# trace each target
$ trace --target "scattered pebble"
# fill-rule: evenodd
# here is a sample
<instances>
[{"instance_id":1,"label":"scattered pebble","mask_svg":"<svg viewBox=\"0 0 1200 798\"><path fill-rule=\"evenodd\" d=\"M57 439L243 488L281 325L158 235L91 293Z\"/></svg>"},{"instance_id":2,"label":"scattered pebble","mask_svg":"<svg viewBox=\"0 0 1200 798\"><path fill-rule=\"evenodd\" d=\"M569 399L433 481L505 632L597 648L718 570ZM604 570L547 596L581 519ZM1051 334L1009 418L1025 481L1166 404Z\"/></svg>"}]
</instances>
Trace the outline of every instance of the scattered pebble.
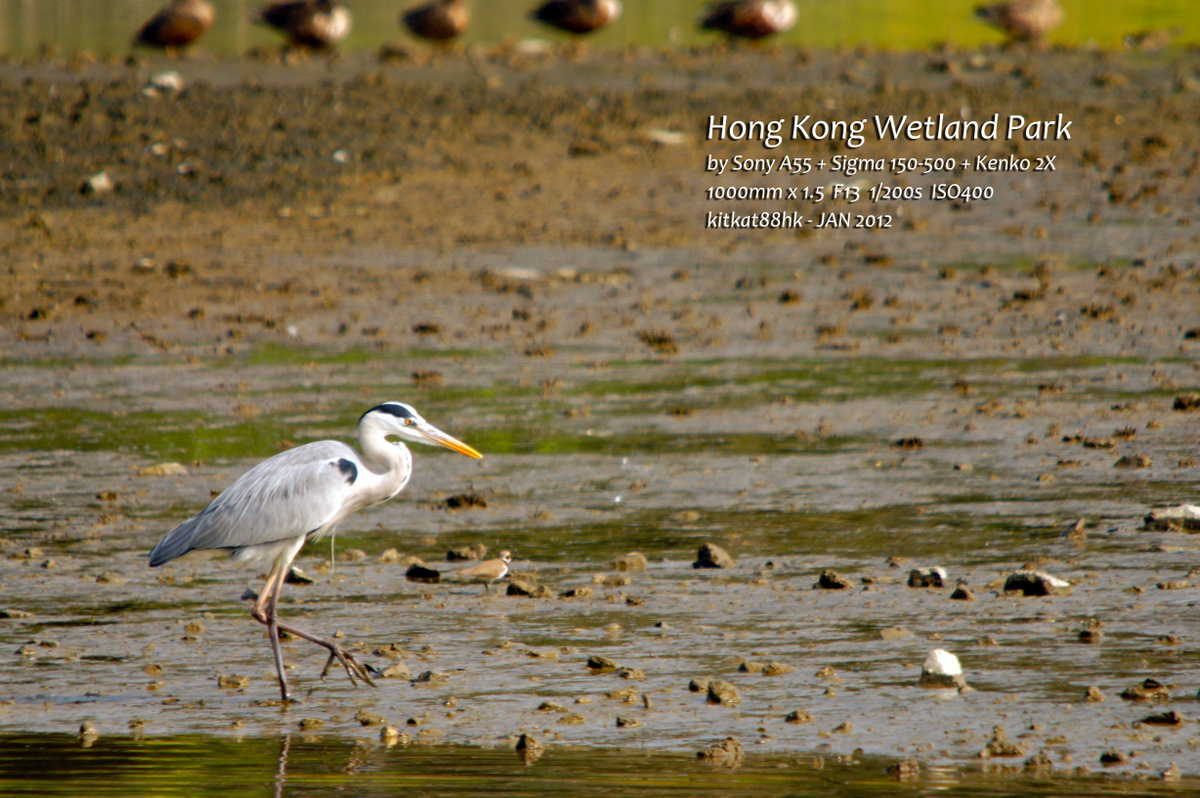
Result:
<instances>
[{"instance_id":1,"label":"scattered pebble","mask_svg":"<svg viewBox=\"0 0 1200 798\"><path fill-rule=\"evenodd\" d=\"M360 709L354 716L354 719L359 722L362 726L381 725L386 725L386 718L381 714L364 709Z\"/></svg>"},{"instance_id":2,"label":"scattered pebble","mask_svg":"<svg viewBox=\"0 0 1200 798\"><path fill-rule=\"evenodd\" d=\"M885 627L879 631L879 638L885 641L892 641L916 636L911 630L901 627Z\"/></svg>"},{"instance_id":3,"label":"scattered pebble","mask_svg":"<svg viewBox=\"0 0 1200 798\"><path fill-rule=\"evenodd\" d=\"M830 570L824 570L820 575L818 582L814 584L814 589L849 589L853 587L853 583L848 579Z\"/></svg>"},{"instance_id":4,"label":"scattered pebble","mask_svg":"<svg viewBox=\"0 0 1200 798\"><path fill-rule=\"evenodd\" d=\"M745 753L743 745L734 737L729 737L720 742L709 746L697 753L698 759L714 766L736 768L742 763Z\"/></svg>"},{"instance_id":5,"label":"scattered pebble","mask_svg":"<svg viewBox=\"0 0 1200 798\"><path fill-rule=\"evenodd\" d=\"M694 569L705 568L730 568L735 564L733 558L721 547L713 543L704 543L699 548L696 561L692 564Z\"/></svg>"},{"instance_id":6,"label":"scattered pebble","mask_svg":"<svg viewBox=\"0 0 1200 798\"><path fill-rule=\"evenodd\" d=\"M795 710L784 715L784 721L788 723L792 723L796 724L812 722L813 718L809 712L802 710Z\"/></svg>"},{"instance_id":7,"label":"scattered pebble","mask_svg":"<svg viewBox=\"0 0 1200 798\"><path fill-rule=\"evenodd\" d=\"M602 674L614 672L619 667L616 662L609 658L601 655L591 655L587 661L587 667L591 670L593 674Z\"/></svg>"},{"instance_id":8,"label":"scattered pebble","mask_svg":"<svg viewBox=\"0 0 1200 798\"><path fill-rule=\"evenodd\" d=\"M960 688L965 686L966 682L960 662L956 656L942 649L934 649L929 652L922 667L921 674L918 682L920 686L943 688Z\"/></svg>"},{"instance_id":9,"label":"scattered pebble","mask_svg":"<svg viewBox=\"0 0 1200 798\"><path fill-rule=\"evenodd\" d=\"M186 467L179 463L175 462L167 462L153 465L145 468L138 472L138 476L185 476L189 473Z\"/></svg>"},{"instance_id":10,"label":"scattered pebble","mask_svg":"<svg viewBox=\"0 0 1200 798\"><path fill-rule=\"evenodd\" d=\"M1091 702L1102 702L1106 700L1106 696L1098 686L1092 685L1085 689L1085 692L1083 698L1084 701Z\"/></svg>"},{"instance_id":11,"label":"scattered pebble","mask_svg":"<svg viewBox=\"0 0 1200 798\"><path fill-rule=\"evenodd\" d=\"M1170 700L1170 694L1166 685L1153 678L1147 678L1140 684L1123 690L1119 696L1123 699L1133 701L1163 701Z\"/></svg>"},{"instance_id":12,"label":"scattered pebble","mask_svg":"<svg viewBox=\"0 0 1200 798\"><path fill-rule=\"evenodd\" d=\"M531 765L535 762L545 753L546 747L544 743L537 738L523 732L518 739L515 746L515 750L522 763L527 766Z\"/></svg>"},{"instance_id":13,"label":"scattered pebble","mask_svg":"<svg viewBox=\"0 0 1200 798\"><path fill-rule=\"evenodd\" d=\"M1170 531L1174 532L1185 531L1193 532L1200 531L1200 506L1192 505L1181 505L1154 511L1145 516L1142 529L1148 531Z\"/></svg>"},{"instance_id":14,"label":"scattered pebble","mask_svg":"<svg viewBox=\"0 0 1200 798\"><path fill-rule=\"evenodd\" d=\"M1005 730L1002 726L996 725L993 729L993 737L980 752L980 758L1006 757L1024 756L1025 751L1021 746L1008 740Z\"/></svg>"},{"instance_id":15,"label":"scattered pebble","mask_svg":"<svg viewBox=\"0 0 1200 798\"><path fill-rule=\"evenodd\" d=\"M1003 588L1004 592L1019 592L1026 596L1041 596L1066 595L1070 593L1072 587L1069 582L1040 571L1022 570L1013 573L1006 578Z\"/></svg>"},{"instance_id":16,"label":"scattered pebble","mask_svg":"<svg viewBox=\"0 0 1200 798\"><path fill-rule=\"evenodd\" d=\"M943 587L947 578L945 570L942 567L934 567L923 569L912 569L909 574L907 583L909 587L921 588L928 587Z\"/></svg>"},{"instance_id":17,"label":"scattered pebble","mask_svg":"<svg viewBox=\"0 0 1200 798\"><path fill-rule=\"evenodd\" d=\"M707 702L711 704L719 704L729 706L740 704L740 695L734 685L724 680L715 679L709 682L707 686Z\"/></svg>"},{"instance_id":18,"label":"scattered pebble","mask_svg":"<svg viewBox=\"0 0 1200 798\"><path fill-rule=\"evenodd\" d=\"M106 171L101 171L86 178L79 186L79 193L84 195L101 196L111 193L116 190L116 184Z\"/></svg>"},{"instance_id":19,"label":"scattered pebble","mask_svg":"<svg viewBox=\"0 0 1200 798\"><path fill-rule=\"evenodd\" d=\"M1126 763L1129 758L1126 754L1116 749L1109 749L1100 755L1099 760L1102 765L1111 766Z\"/></svg>"},{"instance_id":20,"label":"scattered pebble","mask_svg":"<svg viewBox=\"0 0 1200 798\"><path fill-rule=\"evenodd\" d=\"M620 571L632 571L636 572L645 570L648 564L645 556L637 552L630 552L616 558L608 564L609 569Z\"/></svg>"}]
</instances>

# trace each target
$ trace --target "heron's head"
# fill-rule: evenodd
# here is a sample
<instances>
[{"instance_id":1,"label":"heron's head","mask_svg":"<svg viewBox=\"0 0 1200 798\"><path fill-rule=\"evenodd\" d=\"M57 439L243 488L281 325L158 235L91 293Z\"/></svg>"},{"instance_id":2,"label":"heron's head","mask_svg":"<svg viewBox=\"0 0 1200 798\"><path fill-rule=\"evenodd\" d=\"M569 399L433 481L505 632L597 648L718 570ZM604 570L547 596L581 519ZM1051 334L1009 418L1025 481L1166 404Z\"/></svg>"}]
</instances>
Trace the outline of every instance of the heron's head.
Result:
<instances>
[{"instance_id":1,"label":"heron's head","mask_svg":"<svg viewBox=\"0 0 1200 798\"><path fill-rule=\"evenodd\" d=\"M404 441L444 447L477 459L483 457L478 451L435 427L423 419L412 406L398 402L386 402L367 411L359 420L359 428L374 427L387 436L394 436Z\"/></svg>"}]
</instances>

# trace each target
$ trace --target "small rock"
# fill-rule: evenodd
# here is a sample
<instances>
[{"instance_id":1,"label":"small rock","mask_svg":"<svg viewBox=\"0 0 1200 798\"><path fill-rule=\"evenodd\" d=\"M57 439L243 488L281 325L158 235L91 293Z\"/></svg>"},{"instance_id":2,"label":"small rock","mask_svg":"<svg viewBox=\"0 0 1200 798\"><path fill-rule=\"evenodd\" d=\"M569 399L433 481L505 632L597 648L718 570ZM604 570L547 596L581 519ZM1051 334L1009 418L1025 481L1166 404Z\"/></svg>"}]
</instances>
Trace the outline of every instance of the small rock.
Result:
<instances>
[{"instance_id":1,"label":"small rock","mask_svg":"<svg viewBox=\"0 0 1200 798\"><path fill-rule=\"evenodd\" d=\"M1114 468L1133 469L1143 469L1152 467L1152 461L1148 456L1136 455L1125 455L1118 459L1114 464Z\"/></svg>"},{"instance_id":2,"label":"small rock","mask_svg":"<svg viewBox=\"0 0 1200 798\"><path fill-rule=\"evenodd\" d=\"M1200 531L1200 506L1192 505L1181 505L1153 511L1144 518L1143 530L1150 531L1188 531L1192 532Z\"/></svg>"},{"instance_id":3,"label":"small rock","mask_svg":"<svg viewBox=\"0 0 1200 798\"><path fill-rule=\"evenodd\" d=\"M513 596L539 598L553 598L553 593L547 586L539 584L528 578L510 575L506 595Z\"/></svg>"},{"instance_id":4,"label":"small rock","mask_svg":"<svg viewBox=\"0 0 1200 798\"><path fill-rule=\"evenodd\" d=\"M1155 714L1144 717L1139 722L1144 724L1177 726L1181 725L1185 722L1183 716L1174 709L1169 711Z\"/></svg>"},{"instance_id":5,"label":"small rock","mask_svg":"<svg viewBox=\"0 0 1200 798\"><path fill-rule=\"evenodd\" d=\"M448 497L442 502L440 506L445 509L451 510L466 509L485 509L488 505L486 499L477 493L471 492Z\"/></svg>"},{"instance_id":6,"label":"small rock","mask_svg":"<svg viewBox=\"0 0 1200 798\"><path fill-rule=\"evenodd\" d=\"M1079 642L1091 644L1097 644L1101 642L1103 638L1103 632L1098 629L1084 629L1079 631L1078 636Z\"/></svg>"},{"instance_id":7,"label":"small rock","mask_svg":"<svg viewBox=\"0 0 1200 798\"><path fill-rule=\"evenodd\" d=\"M182 91L184 87L184 82L182 76L177 71L165 71L154 74L149 80L146 88L155 90L157 92L167 92L178 93Z\"/></svg>"},{"instance_id":8,"label":"small rock","mask_svg":"<svg viewBox=\"0 0 1200 798\"><path fill-rule=\"evenodd\" d=\"M230 675L218 675L218 687L221 689L243 689L249 685L249 678L244 676Z\"/></svg>"},{"instance_id":9,"label":"small rock","mask_svg":"<svg viewBox=\"0 0 1200 798\"><path fill-rule=\"evenodd\" d=\"M614 559L608 566L611 570L637 572L645 570L648 564L645 556L637 552L630 552Z\"/></svg>"},{"instance_id":10,"label":"small rock","mask_svg":"<svg viewBox=\"0 0 1200 798\"><path fill-rule=\"evenodd\" d=\"M933 567L924 569L912 569L908 576L908 586L917 588L934 587L940 588L944 586L946 579L946 573L944 569L940 567Z\"/></svg>"},{"instance_id":11,"label":"small rock","mask_svg":"<svg viewBox=\"0 0 1200 798\"><path fill-rule=\"evenodd\" d=\"M397 661L389 664L379 674L381 678L412 679L411 669L403 662Z\"/></svg>"},{"instance_id":12,"label":"small rock","mask_svg":"<svg viewBox=\"0 0 1200 798\"><path fill-rule=\"evenodd\" d=\"M812 722L813 718L809 712L802 710L795 710L784 716L784 721L788 723L795 723L795 724Z\"/></svg>"},{"instance_id":13,"label":"small rock","mask_svg":"<svg viewBox=\"0 0 1200 798\"><path fill-rule=\"evenodd\" d=\"M116 184L106 171L101 171L85 179L79 186L79 193L83 195L102 196L113 192L116 188Z\"/></svg>"},{"instance_id":14,"label":"small rock","mask_svg":"<svg viewBox=\"0 0 1200 798\"><path fill-rule=\"evenodd\" d=\"M1156 679L1147 678L1140 684L1123 690L1120 695L1122 699L1134 701L1147 701L1151 700L1162 701L1170 700L1170 694L1168 688Z\"/></svg>"},{"instance_id":15,"label":"small rock","mask_svg":"<svg viewBox=\"0 0 1200 798\"><path fill-rule=\"evenodd\" d=\"M355 720L359 722L362 726L381 725L386 724L386 718L380 714L364 709L360 709L354 716Z\"/></svg>"},{"instance_id":16,"label":"small rock","mask_svg":"<svg viewBox=\"0 0 1200 798\"><path fill-rule=\"evenodd\" d=\"M956 587L954 591L950 594L950 598L956 600L975 600L975 595L966 584L959 583Z\"/></svg>"},{"instance_id":17,"label":"small rock","mask_svg":"<svg viewBox=\"0 0 1200 798\"><path fill-rule=\"evenodd\" d=\"M706 692L711 681L710 679L704 678L693 678L689 683L688 689L692 692Z\"/></svg>"},{"instance_id":18,"label":"small rock","mask_svg":"<svg viewBox=\"0 0 1200 798\"><path fill-rule=\"evenodd\" d=\"M298 567L293 565L289 569L284 581L288 584L301 585L313 584L317 581L308 575Z\"/></svg>"},{"instance_id":19,"label":"small rock","mask_svg":"<svg viewBox=\"0 0 1200 798\"><path fill-rule=\"evenodd\" d=\"M794 671L796 667L775 661L770 661L762 671L764 676L773 676L785 674Z\"/></svg>"},{"instance_id":20,"label":"small rock","mask_svg":"<svg viewBox=\"0 0 1200 798\"><path fill-rule=\"evenodd\" d=\"M1053 770L1053 763L1049 755L1044 751L1039 751L1024 761L1024 770L1040 773L1044 773Z\"/></svg>"},{"instance_id":21,"label":"small rock","mask_svg":"<svg viewBox=\"0 0 1200 798\"><path fill-rule=\"evenodd\" d=\"M1172 782L1181 780L1181 771L1173 761L1168 767L1159 774L1159 776L1162 780Z\"/></svg>"},{"instance_id":22,"label":"small rock","mask_svg":"<svg viewBox=\"0 0 1200 798\"><path fill-rule=\"evenodd\" d=\"M1002 726L997 725L993 729L993 737L981 751L979 755L980 758L1007 757L1023 756L1025 752L1022 747L1007 740L1006 732Z\"/></svg>"},{"instance_id":23,"label":"small rock","mask_svg":"<svg viewBox=\"0 0 1200 798\"><path fill-rule=\"evenodd\" d=\"M99 737L100 733L96 725L91 721L84 721L79 728L77 735L80 739L89 744Z\"/></svg>"},{"instance_id":24,"label":"small rock","mask_svg":"<svg viewBox=\"0 0 1200 798\"><path fill-rule=\"evenodd\" d=\"M762 673L765 668L765 663L754 661L742 660L739 664L738 671L744 673Z\"/></svg>"},{"instance_id":25,"label":"small rock","mask_svg":"<svg viewBox=\"0 0 1200 798\"><path fill-rule=\"evenodd\" d=\"M741 743L735 737L729 737L721 742L707 747L697 754L698 758L714 766L736 768L742 763L745 752Z\"/></svg>"},{"instance_id":26,"label":"small rock","mask_svg":"<svg viewBox=\"0 0 1200 798\"><path fill-rule=\"evenodd\" d=\"M0 609L0 619L16 619L32 617L32 613L26 611L9 608L11 609Z\"/></svg>"},{"instance_id":27,"label":"small rock","mask_svg":"<svg viewBox=\"0 0 1200 798\"><path fill-rule=\"evenodd\" d=\"M431 568L419 563L412 563L406 571L405 576L410 581L426 583L435 583L440 582L440 572L435 569Z\"/></svg>"},{"instance_id":28,"label":"small rock","mask_svg":"<svg viewBox=\"0 0 1200 798\"><path fill-rule=\"evenodd\" d=\"M487 551L487 546L483 544L473 544L450 550L446 554L447 561L451 562L476 560L483 559Z\"/></svg>"},{"instance_id":29,"label":"small rock","mask_svg":"<svg viewBox=\"0 0 1200 798\"><path fill-rule=\"evenodd\" d=\"M566 725L583 725L587 720L579 713L567 713L560 717L557 722Z\"/></svg>"},{"instance_id":30,"label":"small rock","mask_svg":"<svg viewBox=\"0 0 1200 798\"><path fill-rule=\"evenodd\" d=\"M960 662L956 656L942 649L933 649L927 656L923 665L919 681L920 686L941 688L964 687L966 683Z\"/></svg>"},{"instance_id":31,"label":"small rock","mask_svg":"<svg viewBox=\"0 0 1200 798\"><path fill-rule=\"evenodd\" d=\"M588 586L581 586L579 587L571 588L564 591L559 594L559 598L564 599L580 599L591 598L594 593L593 589Z\"/></svg>"},{"instance_id":32,"label":"small rock","mask_svg":"<svg viewBox=\"0 0 1200 798\"><path fill-rule=\"evenodd\" d=\"M1083 698L1084 701L1091 702L1102 702L1106 700L1106 697L1102 690L1097 686L1091 684L1085 691Z\"/></svg>"},{"instance_id":33,"label":"small rock","mask_svg":"<svg viewBox=\"0 0 1200 798\"><path fill-rule=\"evenodd\" d=\"M1086 535L1086 519L1080 518L1065 527L1063 533L1063 537L1069 540L1076 541L1085 539Z\"/></svg>"},{"instance_id":34,"label":"small rock","mask_svg":"<svg viewBox=\"0 0 1200 798\"><path fill-rule=\"evenodd\" d=\"M693 568L728 568L734 566L734 559L723 549L714 543L704 543L699 547L697 559L693 564Z\"/></svg>"},{"instance_id":35,"label":"small rock","mask_svg":"<svg viewBox=\"0 0 1200 798\"><path fill-rule=\"evenodd\" d=\"M1109 766L1121 764L1127 762L1129 757L1124 753L1116 749L1111 749L1100 754L1099 760L1102 765Z\"/></svg>"},{"instance_id":36,"label":"small rock","mask_svg":"<svg viewBox=\"0 0 1200 798\"><path fill-rule=\"evenodd\" d=\"M643 670L639 668L622 667L616 671L616 675L620 678L630 680L640 680L645 678L645 674Z\"/></svg>"},{"instance_id":37,"label":"small rock","mask_svg":"<svg viewBox=\"0 0 1200 798\"><path fill-rule=\"evenodd\" d=\"M176 475L185 476L189 473L186 467L179 463L175 462L168 462L153 465L145 468L138 472L138 476L174 476Z\"/></svg>"},{"instance_id":38,"label":"small rock","mask_svg":"<svg viewBox=\"0 0 1200 798\"><path fill-rule=\"evenodd\" d=\"M632 580L627 574L619 573L617 574L609 574L605 575L597 574L594 578L594 582L604 587L622 587L632 584Z\"/></svg>"},{"instance_id":39,"label":"small rock","mask_svg":"<svg viewBox=\"0 0 1200 798\"><path fill-rule=\"evenodd\" d=\"M1173 410L1184 412L1200 409L1200 393L1179 394L1175 399L1173 405Z\"/></svg>"},{"instance_id":40,"label":"small rock","mask_svg":"<svg viewBox=\"0 0 1200 798\"><path fill-rule=\"evenodd\" d=\"M1004 592L1020 592L1026 596L1039 596L1066 595L1071 592L1071 584L1065 580L1060 579L1043 572L1030 570L1022 570L1013 573L1006 578L1003 588Z\"/></svg>"},{"instance_id":41,"label":"small rock","mask_svg":"<svg viewBox=\"0 0 1200 798\"><path fill-rule=\"evenodd\" d=\"M522 763L527 766L531 765L541 757L545 752L546 747L544 743L538 739L523 732L518 739L515 746L515 750Z\"/></svg>"},{"instance_id":42,"label":"small rock","mask_svg":"<svg viewBox=\"0 0 1200 798\"><path fill-rule=\"evenodd\" d=\"M400 562L402 558L401 553L395 547L387 549L378 556L378 561L383 564L394 564Z\"/></svg>"},{"instance_id":43,"label":"small rock","mask_svg":"<svg viewBox=\"0 0 1200 798\"><path fill-rule=\"evenodd\" d=\"M848 579L830 570L824 570L821 574L818 581L813 588L822 589L848 589L853 587L853 583Z\"/></svg>"},{"instance_id":44,"label":"small rock","mask_svg":"<svg viewBox=\"0 0 1200 798\"><path fill-rule=\"evenodd\" d=\"M616 726L619 728L636 728L642 726L642 722L636 718L619 716L616 719Z\"/></svg>"},{"instance_id":45,"label":"small rock","mask_svg":"<svg viewBox=\"0 0 1200 798\"><path fill-rule=\"evenodd\" d=\"M449 681L449 676L444 673L431 670L426 670L410 681L415 685L438 685L443 684Z\"/></svg>"},{"instance_id":46,"label":"small rock","mask_svg":"<svg viewBox=\"0 0 1200 798\"><path fill-rule=\"evenodd\" d=\"M711 680L707 686L707 701L711 704L719 704L729 706L740 704L740 696L735 686L725 680Z\"/></svg>"},{"instance_id":47,"label":"small rock","mask_svg":"<svg viewBox=\"0 0 1200 798\"><path fill-rule=\"evenodd\" d=\"M313 717L306 717L299 721L298 726L301 731L313 731L324 726L324 720Z\"/></svg>"},{"instance_id":48,"label":"small rock","mask_svg":"<svg viewBox=\"0 0 1200 798\"><path fill-rule=\"evenodd\" d=\"M616 671L618 667L617 663L610 658L600 655L591 655L587 661L587 665L593 674L599 674L610 673Z\"/></svg>"},{"instance_id":49,"label":"small rock","mask_svg":"<svg viewBox=\"0 0 1200 798\"><path fill-rule=\"evenodd\" d=\"M846 721L831 729L831 733L849 733L853 731L852 722Z\"/></svg>"},{"instance_id":50,"label":"small rock","mask_svg":"<svg viewBox=\"0 0 1200 798\"><path fill-rule=\"evenodd\" d=\"M911 637L915 636L911 630L901 627L885 627L879 631L879 638L885 641L892 641Z\"/></svg>"},{"instance_id":51,"label":"small rock","mask_svg":"<svg viewBox=\"0 0 1200 798\"><path fill-rule=\"evenodd\" d=\"M412 739L410 735L401 731L394 726L386 725L380 730L380 740L385 746L390 747L397 745L408 745L412 743Z\"/></svg>"},{"instance_id":52,"label":"small rock","mask_svg":"<svg viewBox=\"0 0 1200 798\"><path fill-rule=\"evenodd\" d=\"M900 781L909 781L914 780L919 777L920 771L920 766L918 760L909 758L899 761L888 766L885 772L890 776Z\"/></svg>"}]
</instances>

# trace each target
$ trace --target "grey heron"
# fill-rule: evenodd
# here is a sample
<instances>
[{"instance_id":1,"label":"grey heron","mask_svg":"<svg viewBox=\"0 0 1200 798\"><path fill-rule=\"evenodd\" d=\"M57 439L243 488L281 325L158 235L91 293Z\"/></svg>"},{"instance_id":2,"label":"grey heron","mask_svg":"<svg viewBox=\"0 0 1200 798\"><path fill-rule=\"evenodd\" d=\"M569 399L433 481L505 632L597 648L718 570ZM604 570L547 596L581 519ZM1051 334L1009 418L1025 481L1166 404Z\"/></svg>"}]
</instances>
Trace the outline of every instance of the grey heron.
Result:
<instances>
[{"instance_id":1,"label":"grey heron","mask_svg":"<svg viewBox=\"0 0 1200 798\"><path fill-rule=\"evenodd\" d=\"M226 549L237 559L270 568L263 590L254 603L251 617L267 626L284 703L290 702L279 639L281 630L324 647L329 653L322 678L335 660L341 664L354 685L357 677L374 686L367 669L339 644L307 632L278 618L277 602L290 566L305 541L331 535L339 521L357 510L389 500L406 487L412 472L412 456L404 441L441 446L474 458L483 457L477 450L429 424L408 404L388 401L369 410L359 418L358 433L363 456L343 442L328 440L306 444L283 452L261 462L237 479L202 511L167 534L149 554L149 565L154 568L194 550Z\"/></svg>"}]
</instances>

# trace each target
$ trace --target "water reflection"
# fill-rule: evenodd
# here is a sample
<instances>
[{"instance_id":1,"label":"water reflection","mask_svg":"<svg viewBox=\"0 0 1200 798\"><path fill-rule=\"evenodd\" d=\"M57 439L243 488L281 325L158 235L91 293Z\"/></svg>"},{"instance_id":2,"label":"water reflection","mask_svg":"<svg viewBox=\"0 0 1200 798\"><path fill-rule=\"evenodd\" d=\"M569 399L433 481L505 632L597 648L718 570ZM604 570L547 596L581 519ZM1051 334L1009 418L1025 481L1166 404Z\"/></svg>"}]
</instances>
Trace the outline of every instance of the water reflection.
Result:
<instances>
[{"instance_id":1,"label":"water reflection","mask_svg":"<svg viewBox=\"0 0 1200 798\"><path fill-rule=\"evenodd\" d=\"M1025 796L1145 796L1185 794L1199 786L1195 781L1168 783L1097 778L1033 778L1016 769L991 773L940 768L899 779L887 773L887 761L869 758L844 757L828 760L813 754L797 757L751 756L735 770L707 767L688 754L647 754L633 751L560 749L551 746L544 757L528 768L511 749L440 746L387 747L372 740L351 741L292 735L244 739L198 736L137 739L102 736L87 748L69 734L0 736L0 780L5 795L70 795L245 796L324 795L551 796L607 796L632 791L647 798L683 795L696 796L890 796L1019 794Z\"/></svg>"},{"instance_id":2,"label":"water reflection","mask_svg":"<svg viewBox=\"0 0 1200 798\"><path fill-rule=\"evenodd\" d=\"M801 4L799 24L778 38L787 45L824 48L866 45L899 49L925 47L943 40L969 46L1003 39L971 16L971 4L953 0L849 0L841 3ZM0 51L11 57L32 57L45 50L66 55L84 50L104 58L124 54L135 31L161 7L163 0L58 0L52 3L23 0L0 0ZM1200 8L1191 0L1115 0L1105 4L1104 14L1090 13L1086 0L1063 0L1067 21L1049 37L1052 42L1084 43L1093 41L1104 46L1119 46L1124 35L1149 29L1181 29L1183 40L1193 40L1200 25ZM595 46L676 46L720 41L720 36L698 30L696 23L708 0L629 0L619 21L589 38ZM236 57L255 47L277 47L279 37L251 20L262 0L215 0L217 21L196 49L211 56ZM507 39L562 38L527 17L533 0L478 0L474 5L472 26L463 39L469 43L496 43ZM373 52L384 44L413 40L399 28L399 11L417 0L350 0L355 25L343 48L349 52Z\"/></svg>"}]
</instances>

